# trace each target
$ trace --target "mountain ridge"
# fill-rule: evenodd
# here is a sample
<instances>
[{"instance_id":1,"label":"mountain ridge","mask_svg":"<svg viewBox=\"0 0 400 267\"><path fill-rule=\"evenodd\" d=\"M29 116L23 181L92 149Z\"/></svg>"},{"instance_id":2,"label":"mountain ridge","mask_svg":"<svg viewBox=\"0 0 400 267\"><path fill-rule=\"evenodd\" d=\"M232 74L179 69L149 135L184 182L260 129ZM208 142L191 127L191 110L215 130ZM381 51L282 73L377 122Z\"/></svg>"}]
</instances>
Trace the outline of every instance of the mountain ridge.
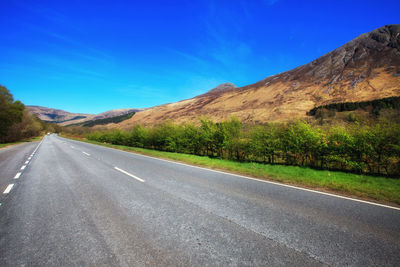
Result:
<instances>
[{"instance_id":1,"label":"mountain ridge","mask_svg":"<svg viewBox=\"0 0 400 267\"><path fill-rule=\"evenodd\" d=\"M104 112L97 114L76 113L72 113L61 109L50 108L34 105L27 105L26 107L29 112L37 116L42 120L47 122L56 123L64 126L102 119L114 117L124 115L129 113L141 111L141 109L130 108L122 109L115 109Z\"/></svg>"},{"instance_id":2,"label":"mountain ridge","mask_svg":"<svg viewBox=\"0 0 400 267\"><path fill-rule=\"evenodd\" d=\"M129 128L136 124L153 125L168 120L181 123L198 121L198 117L206 117L215 121L222 121L234 116L244 122L253 123L263 123L273 121L285 121L297 118L305 118L310 110L318 106L328 105L334 103L359 102L396 96L400 96L400 24L383 26L372 31L361 35L308 63L287 71L270 76L255 83L241 87L237 87L232 83L224 83L200 95L173 103L169 103L145 109L128 109L138 112L133 117L118 124L109 124L108 128ZM85 118L76 118L71 122L63 122L62 125L77 123L99 116L104 113L95 115L90 114L70 113L76 116L85 116ZM122 115L118 112L113 114Z\"/></svg>"},{"instance_id":3,"label":"mountain ridge","mask_svg":"<svg viewBox=\"0 0 400 267\"><path fill-rule=\"evenodd\" d=\"M316 106L342 102L354 102L365 101L400 95L400 25L387 25L361 35L332 51L308 63L287 71L271 76L252 84L238 88L231 88L227 90L213 90L193 98L146 109L128 120L120 123L118 127L127 128L137 124L155 124L167 120L172 120L179 123L195 121L200 117L205 116L215 121L221 121L234 116L245 122L260 123L271 121L284 121L296 118L305 118L307 112Z\"/></svg>"}]
</instances>

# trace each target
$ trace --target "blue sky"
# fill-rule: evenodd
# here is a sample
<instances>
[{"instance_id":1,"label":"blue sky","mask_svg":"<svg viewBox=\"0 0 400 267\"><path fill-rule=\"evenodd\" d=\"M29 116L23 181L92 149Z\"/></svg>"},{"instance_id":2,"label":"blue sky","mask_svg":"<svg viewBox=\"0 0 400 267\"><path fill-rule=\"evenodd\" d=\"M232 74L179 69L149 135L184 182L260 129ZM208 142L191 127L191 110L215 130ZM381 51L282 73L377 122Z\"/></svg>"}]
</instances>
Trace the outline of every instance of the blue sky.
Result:
<instances>
[{"instance_id":1,"label":"blue sky","mask_svg":"<svg viewBox=\"0 0 400 267\"><path fill-rule=\"evenodd\" d=\"M400 1L296 1L274 0L247 0L127 1L84 1L0 0L0 83L8 88L17 99L28 105L38 105L62 109L72 112L96 113L119 108L143 108L186 99L204 93L224 82L232 82L238 86L248 85L274 74L302 65L340 46L361 34L387 24L400 23Z\"/></svg>"}]
</instances>

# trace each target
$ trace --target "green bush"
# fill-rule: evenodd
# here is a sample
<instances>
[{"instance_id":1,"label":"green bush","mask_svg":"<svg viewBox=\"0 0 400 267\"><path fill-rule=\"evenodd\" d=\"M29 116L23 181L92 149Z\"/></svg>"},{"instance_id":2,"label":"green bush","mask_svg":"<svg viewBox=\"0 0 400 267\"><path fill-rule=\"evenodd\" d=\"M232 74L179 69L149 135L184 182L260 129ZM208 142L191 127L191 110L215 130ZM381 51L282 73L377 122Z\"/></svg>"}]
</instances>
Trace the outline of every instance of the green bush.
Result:
<instances>
[{"instance_id":1,"label":"green bush","mask_svg":"<svg viewBox=\"0 0 400 267\"><path fill-rule=\"evenodd\" d=\"M238 161L257 162L303 166L327 169L333 169L361 173L385 175L399 177L400 161L400 125L392 123L382 123L371 126L355 124L345 127L335 127L328 130L313 126L304 121L297 121L284 124L272 123L263 125L245 126L237 118L217 123L204 119L197 125L192 124L178 125L171 122L166 122L152 127L136 126L127 132L118 130L101 132L95 132L87 134L87 138L95 141L173 152L192 154Z\"/></svg>"},{"instance_id":2,"label":"green bush","mask_svg":"<svg viewBox=\"0 0 400 267\"><path fill-rule=\"evenodd\" d=\"M0 143L19 141L20 140L29 138L40 135L41 131L46 128L37 117L30 114L25 108L24 104L19 101L14 101L13 96L6 87L0 85Z\"/></svg>"}]
</instances>

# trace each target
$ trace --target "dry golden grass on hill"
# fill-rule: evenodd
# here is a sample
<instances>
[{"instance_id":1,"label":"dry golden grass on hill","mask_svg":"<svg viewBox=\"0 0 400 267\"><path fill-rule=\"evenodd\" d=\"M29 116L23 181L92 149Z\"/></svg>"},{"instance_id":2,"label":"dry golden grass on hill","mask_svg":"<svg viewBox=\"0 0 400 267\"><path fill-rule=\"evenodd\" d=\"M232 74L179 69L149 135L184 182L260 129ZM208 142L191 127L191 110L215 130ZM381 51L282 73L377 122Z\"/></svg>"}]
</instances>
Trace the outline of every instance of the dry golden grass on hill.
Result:
<instances>
[{"instance_id":1,"label":"dry golden grass on hill","mask_svg":"<svg viewBox=\"0 0 400 267\"><path fill-rule=\"evenodd\" d=\"M122 128L129 128L136 124L152 125L167 120L172 120L177 123L192 122L203 116L215 121L220 121L228 119L233 116L245 122L255 123L259 123L271 121L285 121L297 118L306 118L306 112L316 106L337 102L354 102L365 101L400 95L400 77L394 77L393 74L386 73L383 69L374 70L374 77L366 81L362 81L352 88L345 84L332 88L329 95L323 92L327 89L322 88L318 85L308 83L300 84L301 90L292 89L287 82L278 82L267 86L263 86L255 89L249 88L242 91L229 91L216 96L208 96L206 95L175 103L159 106L139 112L129 120L122 122L119 126ZM110 124L111 128L117 126Z\"/></svg>"},{"instance_id":2,"label":"dry golden grass on hill","mask_svg":"<svg viewBox=\"0 0 400 267\"><path fill-rule=\"evenodd\" d=\"M201 117L206 117L214 121L220 121L235 117L246 123L260 123L274 121L284 121L306 117L306 112L317 106L334 103L366 101L394 96L400 96L400 25L388 25L362 35L333 51L309 63L289 71L272 76L253 84L239 88L231 84L223 84L205 94L189 99L174 103L157 106L137 113L131 119L124 121L117 125L113 124L108 125L108 129L117 127L125 129L129 128L136 124L151 125L160 123L167 120L172 120L176 123L195 122Z\"/></svg>"}]
</instances>

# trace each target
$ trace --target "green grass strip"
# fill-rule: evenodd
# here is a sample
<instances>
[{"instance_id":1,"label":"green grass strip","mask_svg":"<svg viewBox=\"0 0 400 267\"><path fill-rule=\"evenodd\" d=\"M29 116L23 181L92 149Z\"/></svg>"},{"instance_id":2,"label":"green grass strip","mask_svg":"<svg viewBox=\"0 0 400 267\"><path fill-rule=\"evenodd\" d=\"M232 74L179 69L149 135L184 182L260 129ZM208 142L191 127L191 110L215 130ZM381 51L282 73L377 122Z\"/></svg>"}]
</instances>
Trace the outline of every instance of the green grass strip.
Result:
<instances>
[{"instance_id":1,"label":"green grass strip","mask_svg":"<svg viewBox=\"0 0 400 267\"><path fill-rule=\"evenodd\" d=\"M28 142L39 141L43 138L44 135L36 137L33 137L28 139L15 142L5 143L0 143L0 148L4 148L5 147L19 144Z\"/></svg>"},{"instance_id":2,"label":"green grass strip","mask_svg":"<svg viewBox=\"0 0 400 267\"><path fill-rule=\"evenodd\" d=\"M329 192L338 193L342 195L376 201L384 203L400 204L400 179L353 174L335 171L321 170L317 170L305 167L276 165L272 165L257 163L243 163L220 159L214 159L209 157L186 154L166 152L154 150L103 143L79 138L64 136L65 137L103 146L160 158L168 159L200 166L216 169L263 179L273 181Z\"/></svg>"}]
</instances>

